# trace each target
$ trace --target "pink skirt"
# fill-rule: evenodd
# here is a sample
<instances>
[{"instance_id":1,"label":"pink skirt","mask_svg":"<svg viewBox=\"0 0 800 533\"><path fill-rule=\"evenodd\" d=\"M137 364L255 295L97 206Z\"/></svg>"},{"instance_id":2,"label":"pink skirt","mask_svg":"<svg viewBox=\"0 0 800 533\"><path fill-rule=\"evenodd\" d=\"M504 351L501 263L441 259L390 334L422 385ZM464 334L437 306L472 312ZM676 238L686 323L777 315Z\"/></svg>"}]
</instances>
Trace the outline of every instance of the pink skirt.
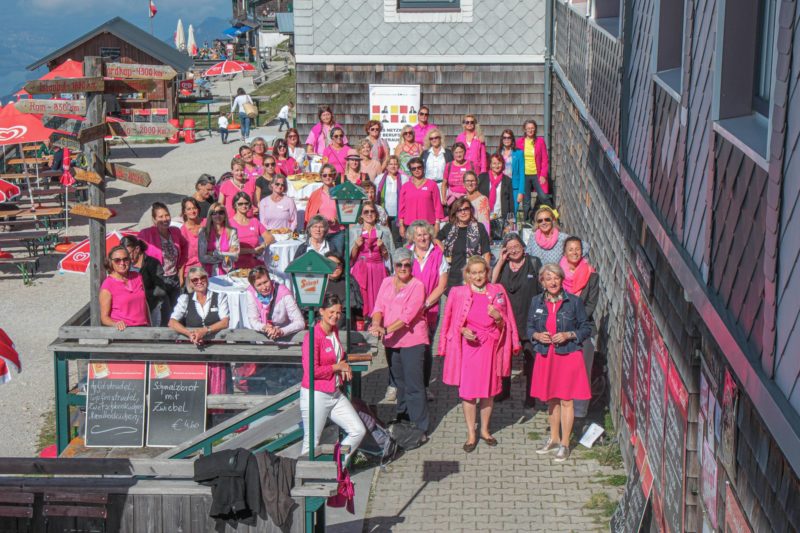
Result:
<instances>
[{"instance_id":1,"label":"pink skirt","mask_svg":"<svg viewBox=\"0 0 800 533\"><path fill-rule=\"evenodd\" d=\"M553 399L566 400L591 400L591 391L584 361L582 351L576 351L566 354L556 354L552 346L547 356L537 353L533 370L530 396L545 401Z\"/></svg>"},{"instance_id":2,"label":"pink skirt","mask_svg":"<svg viewBox=\"0 0 800 533\"><path fill-rule=\"evenodd\" d=\"M363 317L371 316L382 281L388 276L383 260L379 259L366 257L362 255L358 257L351 269L351 274L359 284L361 294L363 303Z\"/></svg>"}]
</instances>

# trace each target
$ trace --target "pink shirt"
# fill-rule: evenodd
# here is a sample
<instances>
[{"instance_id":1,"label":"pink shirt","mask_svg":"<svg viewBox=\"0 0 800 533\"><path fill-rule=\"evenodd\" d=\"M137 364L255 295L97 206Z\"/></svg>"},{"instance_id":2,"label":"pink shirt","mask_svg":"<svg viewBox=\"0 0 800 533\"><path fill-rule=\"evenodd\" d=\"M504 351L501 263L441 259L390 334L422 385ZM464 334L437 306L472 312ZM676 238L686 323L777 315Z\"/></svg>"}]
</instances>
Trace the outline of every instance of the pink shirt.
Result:
<instances>
[{"instance_id":1,"label":"pink shirt","mask_svg":"<svg viewBox=\"0 0 800 533\"><path fill-rule=\"evenodd\" d=\"M336 123L332 126L323 126L321 122L319 122L313 126L304 144L312 146L312 152L316 154L322 155L325 148L330 142L330 130L333 127L341 127L340 124ZM346 135L342 142L345 144L349 144Z\"/></svg>"},{"instance_id":2,"label":"pink shirt","mask_svg":"<svg viewBox=\"0 0 800 533\"><path fill-rule=\"evenodd\" d=\"M255 200L255 181L250 179L247 180L242 188L240 188L235 184L233 179L229 179L222 184L219 192L224 195L225 205L227 213L228 219L231 220L235 214L235 209L233 205L233 198L238 192L243 191L247 193L250 196L251 202ZM247 214L248 216L252 216L252 207Z\"/></svg>"},{"instance_id":3,"label":"pink shirt","mask_svg":"<svg viewBox=\"0 0 800 533\"><path fill-rule=\"evenodd\" d=\"M335 393L337 386L336 372L332 368L340 359L336 347L318 323L314 326L314 343L313 350L314 372L314 390L329 393ZM301 386L308 389L310 384L309 373L309 362L311 351L309 334L305 335L302 345L302 355L303 375ZM334 329L333 334L338 340L338 330ZM339 342L342 358L344 353Z\"/></svg>"},{"instance_id":4,"label":"pink shirt","mask_svg":"<svg viewBox=\"0 0 800 533\"><path fill-rule=\"evenodd\" d=\"M188 230L188 229L185 223L180 230L183 237L187 244L186 253L186 261L184 267L185 274L191 266L200 266L198 248L198 242L199 234L195 234ZM202 231L202 227L198 231Z\"/></svg>"},{"instance_id":5,"label":"pink shirt","mask_svg":"<svg viewBox=\"0 0 800 533\"><path fill-rule=\"evenodd\" d=\"M290 157L283 160L276 160L276 167L278 172L286 176L294 175L299 172L299 166L295 159Z\"/></svg>"},{"instance_id":6,"label":"pink shirt","mask_svg":"<svg viewBox=\"0 0 800 533\"><path fill-rule=\"evenodd\" d=\"M488 168L486 149L485 144L476 137L475 135L470 143L467 142L466 137L466 133L463 132L457 137L456 142L463 142L467 148L465 159L472 162L474 166L474 170L479 174L487 172Z\"/></svg>"},{"instance_id":7,"label":"pink shirt","mask_svg":"<svg viewBox=\"0 0 800 533\"><path fill-rule=\"evenodd\" d=\"M394 288L394 276L383 279L381 284L373 311L373 316L378 312L382 313L382 325L386 328L398 320L402 320L406 325L393 333L386 335L383 341L385 346L391 348L398 348L429 344L427 324L424 311L425 287L419 279L413 278L398 292Z\"/></svg>"},{"instance_id":8,"label":"pink shirt","mask_svg":"<svg viewBox=\"0 0 800 533\"><path fill-rule=\"evenodd\" d=\"M415 135L415 142L422 144L424 146L425 139L428 132L433 129L438 127L435 124L429 123L425 125L417 124L413 128Z\"/></svg>"},{"instance_id":9,"label":"pink shirt","mask_svg":"<svg viewBox=\"0 0 800 533\"><path fill-rule=\"evenodd\" d=\"M126 326L148 326L150 322L145 292L141 275L135 272L128 272L128 281L124 282L109 275L102 283L101 290L105 290L111 294L111 301L110 318L115 321L123 321Z\"/></svg>"},{"instance_id":10,"label":"pink shirt","mask_svg":"<svg viewBox=\"0 0 800 533\"><path fill-rule=\"evenodd\" d=\"M403 224L407 226L416 220L424 220L433 225L437 221L445 219L444 211L441 202L440 192L436 183L432 180L426 178L421 187L415 186L412 180L401 186L400 195L398 217Z\"/></svg>"},{"instance_id":11,"label":"pink shirt","mask_svg":"<svg viewBox=\"0 0 800 533\"><path fill-rule=\"evenodd\" d=\"M288 228L293 231L297 228L297 211L295 203L293 199L285 196L277 203L273 201L271 195L263 198L259 204L259 217L260 221L267 230L284 228Z\"/></svg>"},{"instance_id":12,"label":"pink shirt","mask_svg":"<svg viewBox=\"0 0 800 533\"><path fill-rule=\"evenodd\" d=\"M247 224L242 225L232 218L228 221L232 228L236 229L240 244L246 245L252 248L256 248L259 244L260 236L267 230L257 218L250 218ZM240 254L234 266L237 268L252 268L263 263L257 255L249 254Z\"/></svg>"},{"instance_id":13,"label":"pink shirt","mask_svg":"<svg viewBox=\"0 0 800 533\"><path fill-rule=\"evenodd\" d=\"M334 166L338 173L343 174L345 170L347 153L351 149L346 143L343 147L337 150L331 145L326 147L323 152L323 157L327 158L327 162Z\"/></svg>"}]
</instances>

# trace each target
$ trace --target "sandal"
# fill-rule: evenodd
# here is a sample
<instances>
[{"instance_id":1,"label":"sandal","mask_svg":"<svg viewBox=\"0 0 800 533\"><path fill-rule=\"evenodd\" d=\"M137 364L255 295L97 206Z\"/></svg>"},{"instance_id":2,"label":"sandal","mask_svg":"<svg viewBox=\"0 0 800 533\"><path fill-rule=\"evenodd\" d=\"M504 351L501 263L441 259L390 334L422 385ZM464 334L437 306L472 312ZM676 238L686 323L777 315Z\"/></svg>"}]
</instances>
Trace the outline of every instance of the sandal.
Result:
<instances>
[{"instance_id":1,"label":"sandal","mask_svg":"<svg viewBox=\"0 0 800 533\"><path fill-rule=\"evenodd\" d=\"M497 446L498 442L494 437L490 436L489 438L481 437L486 443L488 446L493 447Z\"/></svg>"},{"instance_id":2,"label":"sandal","mask_svg":"<svg viewBox=\"0 0 800 533\"><path fill-rule=\"evenodd\" d=\"M471 443L467 442L463 445L463 449L466 453L470 453L474 451L478 444L478 440L476 439L475 441Z\"/></svg>"}]
</instances>

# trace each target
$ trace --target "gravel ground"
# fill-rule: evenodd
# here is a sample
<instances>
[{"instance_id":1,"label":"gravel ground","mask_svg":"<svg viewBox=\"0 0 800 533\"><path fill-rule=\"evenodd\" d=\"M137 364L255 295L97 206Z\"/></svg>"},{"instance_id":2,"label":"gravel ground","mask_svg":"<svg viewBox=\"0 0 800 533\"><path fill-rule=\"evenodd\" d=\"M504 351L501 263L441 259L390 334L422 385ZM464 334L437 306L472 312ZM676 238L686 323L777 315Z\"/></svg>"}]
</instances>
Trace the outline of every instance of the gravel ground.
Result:
<instances>
[{"instance_id":1,"label":"gravel ground","mask_svg":"<svg viewBox=\"0 0 800 533\"><path fill-rule=\"evenodd\" d=\"M60 253L41 259L40 272L32 286L25 286L18 275L8 272L0 273L0 325L13 339L22 359L23 371L0 389L0 456L30 456L36 454L38 437L43 424L43 416L53 408L53 378L52 354L47 347L56 337L59 326L88 302L88 276L72 273L60 274L57 269ZM203 172L218 176L228 169L228 164L240 145L238 137L232 134L229 145L222 145L217 134L209 139L204 132L196 144L166 144L134 145L138 158L125 146L111 149L111 160L133 163L135 167L150 173L153 182L147 189L119 181L109 181L107 185L107 204L116 210L117 216L109 220L108 229L143 228L150 224L149 206L156 200L169 205L173 216L178 216L180 199L193 193L195 179ZM88 226L82 218L74 216L69 233L72 241L81 240L88 234ZM277 134L277 127L261 127L250 133L270 138Z\"/></svg>"}]
</instances>

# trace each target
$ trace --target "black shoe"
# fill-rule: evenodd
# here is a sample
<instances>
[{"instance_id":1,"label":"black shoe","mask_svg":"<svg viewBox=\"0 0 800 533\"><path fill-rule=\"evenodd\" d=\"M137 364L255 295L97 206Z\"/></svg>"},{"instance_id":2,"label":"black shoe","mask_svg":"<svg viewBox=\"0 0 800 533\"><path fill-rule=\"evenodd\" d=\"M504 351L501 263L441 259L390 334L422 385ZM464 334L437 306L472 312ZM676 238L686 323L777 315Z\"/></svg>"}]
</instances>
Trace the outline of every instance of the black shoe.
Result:
<instances>
[{"instance_id":1,"label":"black shoe","mask_svg":"<svg viewBox=\"0 0 800 533\"><path fill-rule=\"evenodd\" d=\"M508 392L501 392L501 393L495 396L494 401L497 402L503 402L509 399L510 397L510 393Z\"/></svg>"}]
</instances>

